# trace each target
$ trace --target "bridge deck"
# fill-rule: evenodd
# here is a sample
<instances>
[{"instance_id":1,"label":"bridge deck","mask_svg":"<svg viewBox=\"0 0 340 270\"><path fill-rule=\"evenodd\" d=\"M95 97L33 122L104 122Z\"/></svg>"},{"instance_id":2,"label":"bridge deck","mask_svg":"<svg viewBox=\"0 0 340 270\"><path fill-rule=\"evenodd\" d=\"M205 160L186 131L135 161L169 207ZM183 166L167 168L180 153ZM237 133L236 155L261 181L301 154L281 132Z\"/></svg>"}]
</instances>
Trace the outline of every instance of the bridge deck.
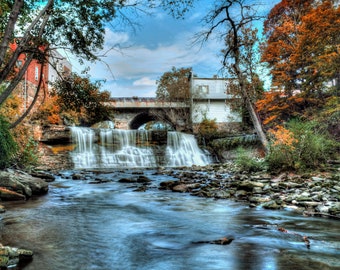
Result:
<instances>
[{"instance_id":1,"label":"bridge deck","mask_svg":"<svg viewBox=\"0 0 340 270\"><path fill-rule=\"evenodd\" d=\"M168 108L172 107L179 108L184 108L189 107L188 104L179 102L160 102L158 101L154 98L113 98L115 99L111 99L110 103L112 107L119 108Z\"/></svg>"}]
</instances>

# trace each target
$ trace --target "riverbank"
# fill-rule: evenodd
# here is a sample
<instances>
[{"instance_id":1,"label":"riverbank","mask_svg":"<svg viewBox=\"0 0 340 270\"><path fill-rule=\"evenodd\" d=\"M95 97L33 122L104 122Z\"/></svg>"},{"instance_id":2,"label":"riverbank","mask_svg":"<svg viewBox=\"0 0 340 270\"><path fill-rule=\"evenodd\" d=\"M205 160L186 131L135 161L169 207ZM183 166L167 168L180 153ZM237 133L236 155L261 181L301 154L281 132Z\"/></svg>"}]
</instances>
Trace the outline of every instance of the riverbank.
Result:
<instances>
[{"instance_id":1,"label":"riverbank","mask_svg":"<svg viewBox=\"0 0 340 270\"><path fill-rule=\"evenodd\" d=\"M29 174L25 172L17 170L8 169L6 170L0 171L0 201L4 202L7 201L27 201L33 196L39 196L47 194L49 189L48 182L54 181L54 177L50 174L40 173ZM17 265L29 263L33 258L33 252L32 250L0 245L0 268L3 269L12 268ZM4 206L0 204L0 213L4 213L6 210Z\"/></svg>"},{"instance_id":2,"label":"riverbank","mask_svg":"<svg viewBox=\"0 0 340 270\"><path fill-rule=\"evenodd\" d=\"M332 168L328 171L311 173L299 174L288 172L282 173L278 175L271 175L265 172L247 173L239 171L234 163L226 163L224 164L210 165L203 167L198 167L194 166L189 168L173 169L162 169L158 173L169 175L179 179L175 181L162 182L159 188L165 190L171 190L175 192L187 192L195 196L219 199L229 199L246 203L251 207L262 207L266 209L283 209L292 210L307 216L319 216L340 219L340 168Z\"/></svg>"}]
</instances>

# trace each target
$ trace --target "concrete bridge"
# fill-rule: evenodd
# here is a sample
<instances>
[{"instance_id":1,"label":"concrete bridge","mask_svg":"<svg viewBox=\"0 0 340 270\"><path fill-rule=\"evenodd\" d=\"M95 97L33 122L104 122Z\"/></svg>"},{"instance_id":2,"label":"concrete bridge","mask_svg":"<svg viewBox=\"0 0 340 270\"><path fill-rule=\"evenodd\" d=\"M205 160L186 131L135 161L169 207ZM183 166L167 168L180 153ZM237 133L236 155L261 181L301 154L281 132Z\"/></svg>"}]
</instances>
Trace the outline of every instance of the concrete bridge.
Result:
<instances>
[{"instance_id":1,"label":"concrete bridge","mask_svg":"<svg viewBox=\"0 0 340 270\"><path fill-rule=\"evenodd\" d=\"M224 131L233 130L242 123L242 118L239 112L232 106L238 98L230 93L229 88L230 80L222 78L199 78L195 76L190 76L189 80L191 97L191 101L183 103L179 102L160 102L153 98L132 97L128 98L112 98L111 105L116 109L115 120L115 124L116 128L125 129L136 129L147 122L154 121L160 121L168 124L176 130L181 131L191 130L195 131L198 125L205 119L214 120L218 126L219 129Z\"/></svg>"},{"instance_id":2,"label":"concrete bridge","mask_svg":"<svg viewBox=\"0 0 340 270\"><path fill-rule=\"evenodd\" d=\"M144 124L153 121L160 121L168 124L175 130L185 130L190 123L190 107L187 103L163 102L156 101L156 98L136 97L125 97L111 99L110 105L115 108L115 127L121 129L137 129Z\"/></svg>"}]
</instances>

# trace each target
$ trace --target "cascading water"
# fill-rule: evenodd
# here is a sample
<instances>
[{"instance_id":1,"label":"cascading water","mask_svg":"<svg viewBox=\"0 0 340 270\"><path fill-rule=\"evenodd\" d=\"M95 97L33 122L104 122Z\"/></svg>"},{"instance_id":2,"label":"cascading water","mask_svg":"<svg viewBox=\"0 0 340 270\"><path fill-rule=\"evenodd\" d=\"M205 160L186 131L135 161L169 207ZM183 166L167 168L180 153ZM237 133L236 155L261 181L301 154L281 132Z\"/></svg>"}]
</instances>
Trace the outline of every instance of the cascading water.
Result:
<instances>
[{"instance_id":1,"label":"cascading water","mask_svg":"<svg viewBox=\"0 0 340 270\"><path fill-rule=\"evenodd\" d=\"M169 166L169 167L199 165L206 165L212 162L210 159L198 146L194 136L187 134L176 132L168 132L167 145L165 146L164 158L158 160L154 153L154 149L150 142L150 131L144 130L129 130L107 129L97 129L98 137L94 129L89 128L79 127L71 127L73 141L77 146L71 155L75 168L102 168L125 167L146 167Z\"/></svg>"},{"instance_id":2,"label":"cascading water","mask_svg":"<svg viewBox=\"0 0 340 270\"><path fill-rule=\"evenodd\" d=\"M77 146L75 150L71 154L72 159L76 168L99 168L122 167L155 167L156 164L152 149L148 145L148 135L147 131L107 129L99 129L99 140L96 141L94 129L79 127L72 127L72 137ZM88 135L90 129L92 137ZM137 146L138 143L142 146Z\"/></svg>"},{"instance_id":3,"label":"cascading water","mask_svg":"<svg viewBox=\"0 0 340 270\"><path fill-rule=\"evenodd\" d=\"M177 132L168 132L166 153L167 161L167 165L171 167L183 166L202 165L206 165L211 163L211 158L198 147L195 137L193 135Z\"/></svg>"},{"instance_id":4,"label":"cascading water","mask_svg":"<svg viewBox=\"0 0 340 270\"><path fill-rule=\"evenodd\" d=\"M89 128L83 128L73 127L71 128L72 134L72 139L77 145L76 149L72 152L71 153L72 160L75 165L76 168L87 168L91 167L91 165L96 163L96 159L94 141L95 133L93 129Z\"/></svg>"}]
</instances>

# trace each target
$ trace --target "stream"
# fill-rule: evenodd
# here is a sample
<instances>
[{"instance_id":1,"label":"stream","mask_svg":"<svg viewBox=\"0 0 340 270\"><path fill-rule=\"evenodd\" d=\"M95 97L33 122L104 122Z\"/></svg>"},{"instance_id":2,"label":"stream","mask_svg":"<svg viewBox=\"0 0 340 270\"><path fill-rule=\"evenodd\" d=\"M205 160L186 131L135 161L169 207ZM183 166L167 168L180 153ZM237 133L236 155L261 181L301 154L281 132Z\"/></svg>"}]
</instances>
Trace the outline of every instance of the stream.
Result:
<instances>
[{"instance_id":1,"label":"stream","mask_svg":"<svg viewBox=\"0 0 340 270\"><path fill-rule=\"evenodd\" d=\"M63 171L51 185L47 196L36 197L24 202L4 202L7 212L1 215L2 234L1 239L2 244L34 250L33 260L25 265L20 265L11 269L40 270L55 270L59 269L74 270L152 269L156 270L227 269L300 269L340 269L340 221L325 218L305 217L291 211L272 211L259 208L249 208L245 203L228 200L216 200L191 196L186 193L178 193L158 190L158 186L161 181L171 180L171 176L159 175L152 169L123 169L95 171L78 170L86 175L86 180L72 180L71 176L75 171ZM149 188L144 192L135 192L135 183L119 183L119 179L135 175L141 172L151 180ZM225 237L234 239L229 245L216 245L207 242ZM301 237L306 235L311 243L309 248ZM94 180L99 178L108 180L99 183ZM286 231L278 230L283 227Z\"/></svg>"}]
</instances>

